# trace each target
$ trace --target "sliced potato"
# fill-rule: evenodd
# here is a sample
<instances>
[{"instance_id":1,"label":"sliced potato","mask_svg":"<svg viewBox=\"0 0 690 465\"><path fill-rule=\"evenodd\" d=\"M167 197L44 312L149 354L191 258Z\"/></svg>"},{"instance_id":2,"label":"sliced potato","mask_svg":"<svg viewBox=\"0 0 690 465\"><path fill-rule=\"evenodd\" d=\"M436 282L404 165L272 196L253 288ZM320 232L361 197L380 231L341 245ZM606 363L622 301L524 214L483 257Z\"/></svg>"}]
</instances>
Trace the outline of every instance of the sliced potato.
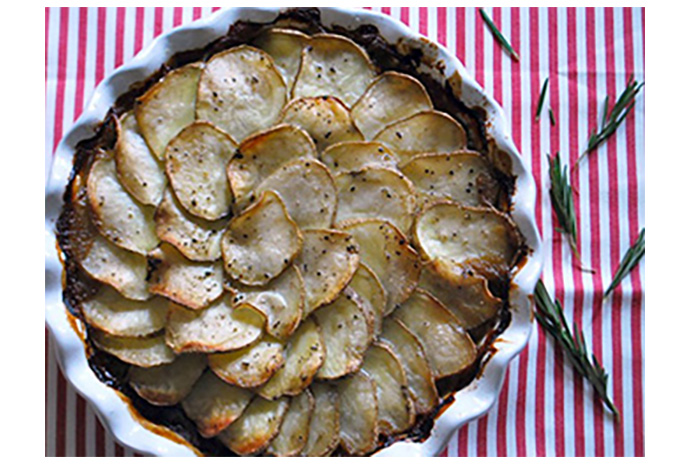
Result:
<instances>
[{"instance_id":1,"label":"sliced potato","mask_svg":"<svg viewBox=\"0 0 690 465\"><path fill-rule=\"evenodd\" d=\"M217 220L229 214L232 203L232 195L225 171L227 165L235 152L237 144L229 136L207 122L196 122L183 129L169 144L165 152L166 172L177 198L187 211L194 215L210 221Z\"/></svg>"},{"instance_id":2,"label":"sliced potato","mask_svg":"<svg viewBox=\"0 0 690 465\"><path fill-rule=\"evenodd\" d=\"M191 392L182 402L182 406L187 416L195 423L200 434L204 437L213 437L217 435L237 419L248 406L253 396L251 391L227 384L210 371L206 371L194 386Z\"/></svg>"},{"instance_id":3,"label":"sliced potato","mask_svg":"<svg viewBox=\"0 0 690 465\"><path fill-rule=\"evenodd\" d=\"M413 221L416 204L416 195L413 185L400 173L387 168L375 167L366 167L360 171L340 174L336 178L336 184L338 191L338 207L336 217L336 224L346 224L352 220L371 218L377 218L387 220L402 231L408 232Z\"/></svg>"},{"instance_id":4,"label":"sliced potato","mask_svg":"<svg viewBox=\"0 0 690 465\"><path fill-rule=\"evenodd\" d=\"M279 432L282 421L290 402L288 398L282 398L275 400L267 400L260 397L255 397L239 418L235 421L218 436L219 441L236 453L243 456L255 454L265 448Z\"/></svg>"},{"instance_id":5,"label":"sliced potato","mask_svg":"<svg viewBox=\"0 0 690 465\"><path fill-rule=\"evenodd\" d=\"M403 325L396 318L387 318L383 324L383 331L380 336L381 343L388 346L398 358L405 373L409 390L414 402L415 412L419 414L425 414L431 412L438 404L439 398L430 364L419 340Z\"/></svg>"},{"instance_id":6,"label":"sliced potato","mask_svg":"<svg viewBox=\"0 0 690 465\"><path fill-rule=\"evenodd\" d=\"M375 81L371 83L364 94L352 108L352 117L356 125L368 140L373 139L384 127L422 111L433 109L433 104L423 85L416 79L408 75L392 71L388 71L378 76Z\"/></svg>"},{"instance_id":7,"label":"sliced potato","mask_svg":"<svg viewBox=\"0 0 690 465\"><path fill-rule=\"evenodd\" d=\"M102 286L97 293L83 302L81 306L82 315L88 324L102 331L114 336L135 337L141 337L150 335L164 329L165 321L168 308L168 301L158 296L146 301L136 301L127 299L109 286Z\"/></svg>"},{"instance_id":8,"label":"sliced potato","mask_svg":"<svg viewBox=\"0 0 690 465\"><path fill-rule=\"evenodd\" d=\"M150 254L150 258L155 265L150 278L149 292L163 296L181 305L194 309L204 308L220 296L223 291L223 275L222 264L218 262L193 262L187 259L172 246L164 243L160 247Z\"/></svg>"},{"instance_id":9,"label":"sliced potato","mask_svg":"<svg viewBox=\"0 0 690 465\"><path fill-rule=\"evenodd\" d=\"M324 342L317 325L312 318L307 318L289 339L285 354L285 364L271 378L268 382L259 388L258 394L267 399L276 399L284 395L294 396L299 394L309 386L314 376L323 363L325 356Z\"/></svg>"},{"instance_id":10,"label":"sliced potato","mask_svg":"<svg viewBox=\"0 0 690 465\"><path fill-rule=\"evenodd\" d=\"M165 364L172 363L176 357L174 353L165 343L164 335L155 335L144 337L128 337L112 336L97 330L93 329L88 333L92 341L96 347L116 357L126 363L142 367L152 367Z\"/></svg>"},{"instance_id":11,"label":"sliced potato","mask_svg":"<svg viewBox=\"0 0 690 465\"><path fill-rule=\"evenodd\" d=\"M190 310L172 303L167 317L166 342L176 353L185 352L224 352L240 349L247 346L260 338L262 334L265 321L262 314L249 304L244 302L233 308L231 295L225 296L201 311Z\"/></svg>"},{"instance_id":12,"label":"sliced potato","mask_svg":"<svg viewBox=\"0 0 690 465\"><path fill-rule=\"evenodd\" d=\"M337 98L330 96L301 98L290 101L282 112L281 121L295 125L306 131L313 139L319 152L323 151L329 146L338 142L351 141L360 141L364 138L352 121L347 107Z\"/></svg>"},{"instance_id":13,"label":"sliced potato","mask_svg":"<svg viewBox=\"0 0 690 465\"><path fill-rule=\"evenodd\" d=\"M185 354L176 358L172 363L151 368L131 367L129 371L129 384L137 393L141 397L153 405L162 406L175 405L184 399L191 391L196 381L200 378L206 367L206 358L201 354Z\"/></svg>"},{"instance_id":14,"label":"sliced potato","mask_svg":"<svg viewBox=\"0 0 690 465\"><path fill-rule=\"evenodd\" d=\"M401 321L418 339L422 345L435 378L437 379L461 372L472 364L476 357L476 348L472 340L452 313L436 300L424 291L417 290L393 315Z\"/></svg>"},{"instance_id":15,"label":"sliced potato","mask_svg":"<svg viewBox=\"0 0 690 465\"><path fill-rule=\"evenodd\" d=\"M261 34L254 42L255 45L269 54L273 59L276 67L280 72L287 86L288 91L292 88L295 78L299 70L301 59L302 49L310 40L309 36L297 30L278 28L272 28Z\"/></svg>"},{"instance_id":16,"label":"sliced potato","mask_svg":"<svg viewBox=\"0 0 690 465\"><path fill-rule=\"evenodd\" d=\"M97 156L92 165L88 176L87 187L89 202L93 215L93 221L103 235L116 245L127 250L144 255L155 247L159 241L155 233L155 224L153 220L154 209L150 206L144 206L135 201L123 187L118 178L115 162L112 156L103 152Z\"/></svg>"},{"instance_id":17,"label":"sliced potato","mask_svg":"<svg viewBox=\"0 0 690 465\"><path fill-rule=\"evenodd\" d=\"M240 141L255 131L271 126L276 122L286 101L287 89L279 72L276 68L270 55L261 50L245 45L241 45L216 54L209 59L201 75L199 82L196 109L197 119L211 122L232 136L235 140Z\"/></svg>"},{"instance_id":18,"label":"sliced potato","mask_svg":"<svg viewBox=\"0 0 690 465\"><path fill-rule=\"evenodd\" d=\"M264 285L284 271L301 250L303 239L298 227L290 217L281 198L274 191L266 191L261 195L260 199L241 214L231 220L221 242L221 246L225 269L232 279L248 285Z\"/></svg>"},{"instance_id":19,"label":"sliced potato","mask_svg":"<svg viewBox=\"0 0 690 465\"><path fill-rule=\"evenodd\" d=\"M309 433L306 445L302 452L303 456L311 457L320 456L329 456L335 449L338 446L340 438L339 433L339 400L337 390L330 385L323 383L315 383L310 387L315 399L315 406L309 428Z\"/></svg>"},{"instance_id":20,"label":"sliced potato","mask_svg":"<svg viewBox=\"0 0 690 465\"><path fill-rule=\"evenodd\" d=\"M306 305L304 316L321 306L333 301L349 282L356 271L359 261L358 248L351 235L337 230L317 229L303 231L304 241L302 251L295 262L302 274L304 280L306 295Z\"/></svg>"},{"instance_id":21,"label":"sliced potato","mask_svg":"<svg viewBox=\"0 0 690 465\"><path fill-rule=\"evenodd\" d=\"M401 163L406 163L414 156L421 153L449 153L465 148L467 138L464 128L455 120L445 113L434 110L430 110L417 113L410 117L392 124L383 129L375 136L374 140L385 144L400 157Z\"/></svg>"},{"instance_id":22,"label":"sliced potato","mask_svg":"<svg viewBox=\"0 0 690 465\"><path fill-rule=\"evenodd\" d=\"M120 128L115 150L115 156L116 166L120 182L135 199L146 205L158 205L168 182L163 168L158 159L152 152L140 132L135 116L130 111L121 116L119 122Z\"/></svg>"},{"instance_id":23,"label":"sliced potato","mask_svg":"<svg viewBox=\"0 0 690 465\"><path fill-rule=\"evenodd\" d=\"M371 313L374 324L374 335L378 336L381 331L383 318L386 308L386 295L385 290L379 279L369 266L361 261L348 287L354 291L359 299L361 299L361 304L364 309Z\"/></svg>"},{"instance_id":24,"label":"sliced potato","mask_svg":"<svg viewBox=\"0 0 690 465\"><path fill-rule=\"evenodd\" d=\"M243 141L227 166L227 174L233 193L240 208L254 201L259 194L253 191L260 183L283 164L299 158L317 158L316 147L308 134L303 130L295 126L286 124L281 124L272 128L254 134Z\"/></svg>"},{"instance_id":25,"label":"sliced potato","mask_svg":"<svg viewBox=\"0 0 690 465\"><path fill-rule=\"evenodd\" d=\"M377 142L352 141L350 142L342 142L331 145L325 149L321 155L321 159L326 166L335 174L353 171L358 171L368 166L375 166L396 169L398 162L398 157L385 146Z\"/></svg>"},{"instance_id":26,"label":"sliced potato","mask_svg":"<svg viewBox=\"0 0 690 465\"><path fill-rule=\"evenodd\" d=\"M282 199L290 216L301 229L331 228L336 213L337 197L335 183L329 171L321 162L311 159L300 159L284 164L260 184L256 190L257 194L270 190L276 192Z\"/></svg>"},{"instance_id":27,"label":"sliced potato","mask_svg":"<svg viewBox=\"0 0 690 465\"><path fill-rule=\"evenodd\" d=\"M309 434L309 427L315 405L314 397L308 389L297 396L292 398L288 409L283 419L278 435L272 440L267 449L268 454L281 457L291 457L299 455L304 448Z\"/></svg>"},{"instance_id":28,"label":"sliced potato","mask_svg":"<svg viewBox=\"0 0 690 465\"><path fill-rule=\"evenodd\" d=\"M307 46L303 49L300 68L296 78L292 92L292 97L315 97L325 95L331 95L340 99L349 106L353 106L376 76L376 70L366 52L358 45L351 40L342 36L333 34L315 34Z\"/></svg>"},{"instance_id":29,"label":"sliced potato","mask_svg":"<svg viewBox=\"0 0 690 465\"><path fill-rule=\"evenodd\" d=\"M344 230L353 235L360 248L361 261L370 267L377 276L386 292L386 306L385 315L389 314L398 306L407 299L416 287L421 269L418 256L415 249L411 247L402 233L389 222L375 219L369 219L355 222L346 226Z\"/></svg>"},{"instance_id":30,"label":"sliced potato","mask_svg":"<svg viewBox=\"0 0 690 465\"><path fill-rule=\"evenodd\" d=\"M376 383L363 371L359 371L350 376L338 381L337 388L340 402L339 406L340 428L340 443L348 454L358 456L364 455L376 447L378 435L378 407Z\"/></svg>"},{"instance_id":31,"label":"sliced potato","mask_svg":"<svg viewBox=\"0 0 690 465\"><path fill-rule=\"evenodd\" d=\"M185 127L194 121L197 86L201 72L201 66L195 63L180 68L167 73L164 78L153 86L141 97L136 102L134 111L138 125L150 148L157 157L162 159L168 142L174 137Z\"/></svg>"},{"instance_id":32,"label":"sliced potato","mask_svg":"<svg viewBox=\"0 0 690 465\"><path fill-rule=\"evenodd\" d=\"M210 354L208 359L210 367L218 377L231 384L246 388L256 387L264 383L284 364L283 345L280 341L270 336L265 336L247 347L230 352Z\"/></svg>"}]
</instances>

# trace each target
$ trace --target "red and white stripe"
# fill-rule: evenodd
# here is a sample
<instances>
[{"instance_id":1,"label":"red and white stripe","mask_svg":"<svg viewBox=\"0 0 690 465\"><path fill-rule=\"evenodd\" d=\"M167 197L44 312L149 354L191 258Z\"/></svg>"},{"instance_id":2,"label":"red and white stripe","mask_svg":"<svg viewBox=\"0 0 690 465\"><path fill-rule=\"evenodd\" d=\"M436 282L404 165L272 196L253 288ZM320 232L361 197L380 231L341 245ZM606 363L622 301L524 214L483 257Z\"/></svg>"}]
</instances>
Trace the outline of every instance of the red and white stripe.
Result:
<instances>
[{"instance_id":1,"label":"red and white stripe","mask_svg":"<svg viewBox=\"0 0 690 465\"><path fill-rule=\"evenodd\" d=\"M572 253L557 231L548 196L547 154L558 152L572 165L580 154L592 130L600 124L603 98L615 99L631 76L644 81L645 9L587 9L487 8L489 14L522 57L515 63L496 43L475 8L441 8L378 7L372 9L392 16L453 51L491 96L503 106L517 146L536 179L538 191L536 215L547 253L543 280L553 295L564 303L566 316L582 328L591 348L610 373L610 392L622 415L618 426L593 395L592 389L578 377L553 341L538 328L524 352L511 364L499 400L487 416L462 428L442 453L448 456L644 456L644 262L626 279L612 297L602 303L602 295L620 259L645 224L644 91L634 110L609 141L588 157L573 174L575 205L580 226L579 244L584 263L598 269L598 274L585 274L573 266ZM46 8L46 180L57 142L81 112L96 85L115 68L126 62L157 35L212 13L213 8ZM46 332L46 456L128 456L134 453L115 443L100 424L91 408L71 389L59 371ZM534 123L534 112L544 78L550 77L549 89L540 123ZM552 128L546 113L552 106L557 124Z\"/></svg>"}]
</instances>

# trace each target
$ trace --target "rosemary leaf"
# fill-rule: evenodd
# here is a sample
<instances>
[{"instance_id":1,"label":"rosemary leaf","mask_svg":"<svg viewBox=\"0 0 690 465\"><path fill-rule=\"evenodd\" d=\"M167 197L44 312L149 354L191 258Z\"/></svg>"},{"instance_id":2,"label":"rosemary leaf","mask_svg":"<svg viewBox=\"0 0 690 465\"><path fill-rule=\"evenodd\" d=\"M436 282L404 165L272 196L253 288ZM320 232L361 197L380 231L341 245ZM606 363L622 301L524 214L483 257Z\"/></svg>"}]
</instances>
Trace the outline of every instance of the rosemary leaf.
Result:
<instances>
[{"instance_id":1,"label":"rosemary leaf","mask_svg":"<svg viewBox=\"0 0 690 465\"><path fill-rule=\"evenodd\" d=\"M519 56L507 40L498 29L486 12L485 12L483 8L479 8L479 11L484 21L487 25L496 39L501 45L511 56L514 60L518 61L520 60Z\"/></svg>"},{"instance_id":2,"label":"rosemary leaf","mask_svg":"<svg viewBox=\"0 0 690 465\"><path fill-rule=\"evenodd\" d=\"M549 112L548 110L551 126L555 126L556 122L554 114L552 108L549 108Z\"/></svg>"},{"instance_id":3,"label":"rosemary leaf","mask_svg":"<svg viewBox=\"0 0 690 465\"><path fill-rule=\"evenodd\" d=\"M614 290L622 281L637 265L645 255L645 228L643 228L635 242L625 254L613 278L611 283L604 294L604 298L611 294Z\"/></svg>"},{"instance_id":4,"label":"rosemary leaf","mask_svg":"<svg viewBox=\"0 0 690 465\"><path fill-rule=\"evenodd\" d=\"M548 86L549 78L547 77L543 83L538 102L535 118L535 122L539 121L546 94L547 86Z\"/></svg>"}]
</instances>

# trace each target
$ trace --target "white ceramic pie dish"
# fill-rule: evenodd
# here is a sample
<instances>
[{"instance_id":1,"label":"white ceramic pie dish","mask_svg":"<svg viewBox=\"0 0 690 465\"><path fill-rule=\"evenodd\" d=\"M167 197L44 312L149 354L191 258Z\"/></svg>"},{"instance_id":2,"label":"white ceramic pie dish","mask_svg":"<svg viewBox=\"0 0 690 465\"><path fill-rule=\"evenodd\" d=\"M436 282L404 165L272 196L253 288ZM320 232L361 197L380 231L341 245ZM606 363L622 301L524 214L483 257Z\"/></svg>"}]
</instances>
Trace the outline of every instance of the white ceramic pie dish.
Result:
<instances>
[{"instance_id":1,"label":"white ceramic pie dish","mask_svg":"<svg viewBox=\"0 0 690 465\"><path fill-rule=\"evenodd\" d=\"M147 429L133 417L126 402L111 388L99 381L88 365L84 345L67 315L67 310L62 300L62 266L56 245L55 227L62 205L62 196L72 168L72 158L78 141L94 136L94 131L118 96L126 92L131 84L145 79L177 52L201 47L226 33L229 25L239 20L270 22L279 14L280 8L229 8L215 13L207 18L179 28L159 37L127 64L116 71L98 86L84 112L58 145L46 190L45 255L45 281L46 322L53 339L58 361L67 379L92 406L105 426L119 442L145 455L166 456L194 456L193 450ZM430 62L443 61L442 71L432 70L441 79L457 73L462 79L461 93L463 101L470 107L481 106L487 111L487 133L496 141L498 148L509 154L516 179L512 216L522 233L530 252L513 280L510 295L512 320L494 344L495 351L477 379L455 395L455 401L437 418L429 437L423 442L398 442L378 452L376 456L432 456L438 454L458 428L486 413L498 397L508 364L526 346L532 327L532 293L542 268L542 249L534 217L536 192L534 183L509 135L503 112L495 101L486 95L454 55L439 45L431 43L392 18L371 11L335 8L321 8L321 20L327 27L334 24L351 29L363 24L374 24L389 43L407 43L423 49Z\"/></svg>"}]
</instances>

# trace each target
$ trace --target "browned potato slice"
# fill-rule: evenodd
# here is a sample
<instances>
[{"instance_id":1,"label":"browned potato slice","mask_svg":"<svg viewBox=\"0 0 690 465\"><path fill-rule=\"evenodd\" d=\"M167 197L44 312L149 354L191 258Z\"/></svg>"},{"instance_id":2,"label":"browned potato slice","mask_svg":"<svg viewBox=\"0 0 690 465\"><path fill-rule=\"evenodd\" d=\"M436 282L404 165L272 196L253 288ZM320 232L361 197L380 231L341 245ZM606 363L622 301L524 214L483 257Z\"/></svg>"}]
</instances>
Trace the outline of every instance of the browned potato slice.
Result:
<instances>
[{"instance_id":1,"label":"browned potato slice","mask_svg":"<svg viewBox=\"0 0 690 465\"><path fill-rule=\"evenodd\" d=\"M366 167L360 171L340 174L336 179L336 184L338 191L338 207L335 220L337 224L346 224L352 220L375 218L387 220L403 232L409 231L413 221L416 204L416 193L410 181L398 172L387 168L373 167Z\"/></svg>"},{"instance_id":2,"label":"browned potato slice","mask_svg":"<svg viewBox=\"0 0 690 465\"><path fill-rule=\"evenodd\" d=\"M282 124L250 136L243 141L227 166L227 175L236 201L241 208L254 201L259 194L253 190L265 179L282 165L299 158L316 158L316 147L308 134L296 126L285 124Z\"/></svg>"},{"instance_id":3,"label":"browned potato slice","mask_svg":"<svg viewBox=\"0 0 690 465\"><path fill-rule=\"evenodd\" d=\"M112 155L103 152L97 156L92 165L88 176L87 187L89 202L93 215L93 221L103 235L119 247L144 255L155 247L159 241L155 233L155 224L153 220L154 209L150 206L145 206L138 203L127 193L118 179L115 162Z\"/></svg>"},{"instance_id":4,"label":"browned potato slice","mask_svg":"<svg viewBox=\"0 0 690 465\"><path fill-rule=\"evenodd\" d=\"M102 331L114 336L135 337L148 336L163 329L168 308L168 301L158 296L146 301L135 301L127 299L108 286L102 286L96 294L83 302L81 306L82 315L88 324Z\"/></svg>"},{"instance_id":5,"label":"browned potato slice","mask_svg":"<svg viewBox=\"0 0 690 465\"><path fill-rule=\"evenodd\" d=\"M206 367L206 358L201 354L185 354L176 358L172 363L151 368L131 367L129 371L129 383L138 395L154 405L163 406L175 405L184 399L191 391L195 383L199 379Z\"/></svg>"},{"instance_id":6,"label":"browned potato slice","mask_svg":"<svg viewBox=\"0 0 690 465\"><path fill-rule=\"evenodd\" d=\"M272 378L257 391L263 398L276 399L284 395L296 396L309 386L314 376L323 363L325 356L324 343L318 327L310 317L299 326L288 342L285 354L285 365L274 374Z\"/></svg>"},{"instance_id":7,"label":"browned potato slice","mask_svg":"<svg viewBox=\"0 0 690 465\"><path fill-rule=\"evenodd\" d=\"M135 199L146 205L158 205L162 197L167 181L164 170L156 156L152 153L140 132L135 116L130 111L120 117L118 138L115 149L116 166L120 182Z\"/></svg>"},{"instance_id":8,"label":"browned potato slice","mask_svg":"<svg viewBox=\"0 0 690 465\"><path fill-rule=\"evenodd\" d=\"M422 345L435 378L437 379L461 372L474 362L476 355L476 349L472 340L452 313L436 300L424 291L417 290L394 314L418 339Z\"/></svg>"},{"instance_id":9,"label":"browned potato slice","mask_svg":"<svg viewBox=\"0 0 690 465\"><path fill-rule=\"evenodd\" d=\"M190 310L172 303L167 317L166 342L176 353L185 352L224 352L240 349L252 343L261 337L265 320L257 310L249 304L242 303L234 308L232 304L232 297L227 295L201 311Z\"/></svg>"},{"instance_id":10,"label":"browned potato slice","mask_svg":"<svg viewBox=\"0 0 690 465\"><path fill-rule=\"evenodd\" d=\"M384 288L379 279L369 266L360 261L359 266L352 279L348 287L353 290L361 301L363 308L373 315L374 329L374 335L378 336L381 331L383 318L386 308L386 296Z\"/></svg>"},{"instance_id":11,"label":"browned potato slice","mask_svg":"<svg viewBox=\"0 0 690 465\"><path fill-rule=\"evenodd\" d=\"M100 349L108 353L129 364L144 367L152 367L173 362L175 358L175 353L165 344L164 335L154 335L141 338L137 337L126 337L112 336L97 330L93 329L88 333L94 345Z\"/></svg>"},{"instance_id":12,"label":"browned potato slice","mask_svg":"<svg viewBox=\"0 0 690 465\"><path fill-rule=\"evenodd\" d=\"M320 153L332 144L347 141L362 141L363 137L352 121L347 107L337 98L329 96L302 98L291 100L282 112L281 122L293 124L305 130L313 139Z\"/></svg>"},{"instance_id":13,"label":"browned potato slice","mask_svg":"<svg viewBox=\"0 0 690 465\"><path fill-rule=\"evenodd\" d=\"M232 136L235 140L240 141L255 131L271 126L276 122L286 101L287 91L282 78L269 55L261 50L244 44L213 55L206 64L199 81L196 109L197 119L211 122Z\"/></svg>"},{"instance_id":14,"label":"browned potato slice","mask_svg":"<svg viewBox=\"0 0 690 465\"><path fill-rule=\"evenodd\" d=\"M177 198L187 211L194 215L210 221L217 220L229 214L232 203L232 195L225 171L226 167L233 155L237 146L233 139L209 123L203 122L196 122L183 129L169 144L165 152L166 172Z\"/></svg>"},{"instance_id":15,"label":"browned potato slice","mask_svg":"<svg viewBox=\"0 0 690 465\"><path fill-rule=\"evenodd\" d=\"M220 296L223 291L223 275L222 264L218 262L193 262L187 259L172 246L164 243L149 256L154 264L154 269L151 274L149 291L155 294L161 295L181 305L194 309L204 308Z\"/></svg>"},{"instance_id":16,"label":"browned potato slice","mask_svg":"<svg viewBox=\"0 0 690 465\"><path fill-rule=\"evenodd\" d=\"M257 202L248 208L240 215L231 220L222 238L221 247L226 270L232 279L248 285L264 285L281 273L300 252L303 240L298 227L290 217L281 198L274 191L265 191Z\"/></svg>"},{"instance_id":17,"label":"browned potato slice","mask_svg":"<svg viewBox=\"0 0 690 465\"><path fill-rule=\"evenodd\" d=\"M275 456L287 457L297 456L304 449L309 433L309 426L315 406L315 402L314 397L308 389L297 396L292 398L290 405L283 419L280 430L277 436L272 440L267 449L268 454Z\"/></svg>"},{"instance_id":18,"label":"browned potato slice","mask_svg":"<svg viewBox=\"0 0 690 465\"><path fill-rule=\"evenodd\" d=\"M173 245L187 258L194 261L214 261L221 258L220 243L223 231L227 224L227 220L222 220L211 222L191 215L180 205L171 190L166 190L162 201L156 210L154 217L156 224L156 233L160 239Z\"/></svg>"},{"instance_id":19,"label":"browned potato slice","mask_svg":"<svg viewBox=\"0 0 690 465\"><path fill-rule=\"evenodd\" d=\"M210 367L218 377L231 384L246 388L256 387L266 382L284 363L283 344L270 336L264 336L263 338L244 348L230 352L210 354L208 359Z\"/></svg>"},{"instance_id":20,"label":"browned potato slice","mask_svg":"<svg viewBox=\"0 0 690 465\"><path fill-rule=\"evenodd\" d=\"M372 139L385 127L419 112L433 109L433 104L423 85L416 79L408 75L392 71L388 71L378 76L375 81L371 83L366 91L352 108L352 117L357 126L367 139Z\"/></svg>"},{"instance_id":21,"label":"browned potato slice","mask_svg":"<svg viewBox=\"0 0 690 465\"><path fill-rule=\"evenodd\" d=\"M210 371L206 371L194 386L191 392L182 402L182 406L187 416L196 423L199 433L205 437L213 437L217 435L235 421L248 406L253 395L250 391L228 384L221 380Z\"/></svg>"},{"instance_id":22,"label":"browned potato slice","mask_svg":"<svg viewBox=\"0 0 690 465\"><path fill-rule=\"evenodd\" d=\"M359 371L350 376L338 381L337 387L340 403L339 407L340 427L340 443L348 454L358 456L364 455L376 447L378 435L378 407L376 383L363 371Z\"/></svg>"},{"instance_id":23,"label":"browned potato slice","mask_svg":"<svg viewBox=\"0 0 690 465\"><path fill-rule=\"evenodd\" d=\"M278 433L285 414L290 402L288 398L282 398L275 400L267 400L260 397L255 397L239 418L235 421L218 436L220 442L239 455L252 455L264 449Z\"/></svg>"},{"instance_id":24,"label":"browned potato slice","mask_svg":"<svg viewBox=\"0 0 690 465\"><path fill-rule=\"evenodd\" d=\"M301 58L302 49L310 40L309 36L299 31L288 29L276 28L272 28L261 34L254 42L255 45L269 54L273 59L276 67L280 72L287 86L288 91L292 88L295 78L299 70Z\"/></svg>"},{"instance_id":25,"label":"browned potato slice","mask_svg":"<svg viewBox=\"0 0 690 465\"><path fill-rule=\"evenodd\" d=\"M325 95L331 95L340 99L349 106L354 105L375 77L376 71L366 52L359 46L351 40L339 35L329 34L316 34L302 52L301 65L295 81L292 93L292 97L313 97Z\"/></svg>"},{"instance_id":26,"label":"browned potato slice","mask_svg":"<svg viewBox=\"0 0 690 465\"><path fill-rule=\"evenodd\" d=\"M389 125L376 135L374 140L385 144L400 157L401 163L406 163L414 156L421 153L449 153L465 148L467 138L464 128L455 120L445 113L434 110L430 110L417 113L408 118Z\"/></svg>"},{"instance_id":27,"label":"browned potato slice","mask_svg":"<svg viewBox=\"0 0 690 465\"><path fill-rule=\"evenodd\" d=\"M283 165L270 176L262 182L256 190L258 195L267 190L275 191L284 202L290 216L301 229L328 228L332 226L336 211L337 197L335 183L328 169L320 161L309 159L298 159Z\"/></svg>"},{"instance_id":28,"label":"browned potato slice","mask_svg":"<svg viewBox=\"0 0 690 465\"><path fill-rule=\"evenodd\" d=\"M311 457L320 456L329 456L335 449L338 446L340 438L339 433L339 400L337 390L330 385L323 383L315 383L310 387L315 399L315 406L309 428L309 433L306 445L302 452L303 456Z\"/></svg>"},{"instance_id":29,"label":"browned potato slice","mask_svg":"<svg viewBox=\"0 0 690 465\"><path fill-rule=\"evenodd\" d=\"M368 166L375 166L396 169L398 162L398 157L385 146L376 142L352 141L334 144L325 149L321 155L321 159L326 166L335 174L353 171L358 171Z\"/></svg>"},{"instance_id":30,"label":"browned potato slice","mask_svg":"<svg viewBox=\"0 0 690 465\"><path fill-rule=\"evenodd\" d=\"M306 300L305 316L317 308L333 301L349 282L356 271L359 261L358 248L350 234L334 230L318 229L303 231L304 240L302 252L295 261L305 282Z\"/></svg>"},{"instance_id":31,"label":"browned potato slice","mask_svg":"<svg viewBox=\"0 0 690 465\"><path fill-rule=\"evenodd\" d=\"M438 404L439 399L432 372L422 345L416 337L395 318L387 318L383 324L383 331L380 336L380 341L391 349L400 361L408 382L409 391L413 399L416 414L423 414L431 412Z\"/></svg>"},{"instance_id":32,"label":"browned potato slice","mask_svg":"<svg viewBox=\"0 0 690 465\"><path fill-rule=\"evenodd\" d=\"M353 235L360 248L361 261L370 267L377 276L386 292L386 306L385 315L389 314L399 305L406 300L416 287L419 277L420 269L419 258L415 250L410 246L405 237L397 228L388 222L374 219L358 221L345 227L345 231Z\"/></svg>"},{"instance_id":33,"label":"browned potato slice","mask_svg":"<svg viewBox=\"0 0 690 465\"><path fill-rule=\"evenodd\" d=\"M185 127L193 122L195 118L195 108L197 89L201 68L200 64L191 64L170 72L136 101L134 112L141 132L153 152L158 158L162 159L168 142L174 137Z\"/></svg>"}]
</instances>

